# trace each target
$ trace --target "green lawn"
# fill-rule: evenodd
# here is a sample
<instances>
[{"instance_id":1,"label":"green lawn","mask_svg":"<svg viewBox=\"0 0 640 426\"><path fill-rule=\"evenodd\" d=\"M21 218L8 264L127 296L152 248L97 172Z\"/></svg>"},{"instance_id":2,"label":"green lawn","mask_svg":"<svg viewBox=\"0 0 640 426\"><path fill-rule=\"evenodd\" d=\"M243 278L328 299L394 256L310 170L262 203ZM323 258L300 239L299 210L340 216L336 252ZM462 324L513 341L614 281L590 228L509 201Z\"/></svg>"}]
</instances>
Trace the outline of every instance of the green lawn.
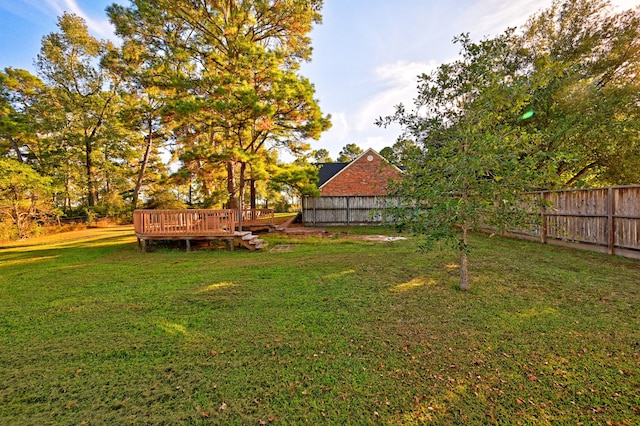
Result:
<instances>
[{"instance_id":1,"label":"green lawn","mask_svg":"<svg viewBox=\"0 0 640 426\"><path fill-rule=\"evenodd\" d=\"M270 244L265 252L203 250L187 254L183 250L161 249L140 254L131 228L106 228L59 235L0 249L0 425L72 424L421 424L432 422L439 424L639 424L640 416L640 262L522 241L474 236L471 257L472 291L459 292L456 256L451 252L418 253L418 240L374 243L343 234L329 238L266 236ZM283 244L290 245L279 252L268 250Z\"/></svg>"}]
</instances>

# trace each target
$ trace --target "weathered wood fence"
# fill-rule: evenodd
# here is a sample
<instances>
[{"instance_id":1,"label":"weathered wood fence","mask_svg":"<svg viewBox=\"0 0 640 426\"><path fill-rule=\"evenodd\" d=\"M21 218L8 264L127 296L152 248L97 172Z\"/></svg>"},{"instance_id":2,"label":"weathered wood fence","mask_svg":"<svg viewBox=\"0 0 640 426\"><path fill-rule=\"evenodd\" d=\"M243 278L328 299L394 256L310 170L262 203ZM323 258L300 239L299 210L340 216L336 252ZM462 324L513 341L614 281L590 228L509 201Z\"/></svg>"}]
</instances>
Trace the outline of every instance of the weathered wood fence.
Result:
<instances>
[{"instance_id":1,"label":"weathered wood fence","mask_svg":"<svg viewBox=\"0 0 640 426\"><path fill-rule=\"evenodd\" d=\"M640 259L640 186L624 186L618 187L556 191L544 191L534 194L545 201L546 207L539 213L542 217L540 223L529 230L519 230L511 235L538 239L544 243L565 245L633 258ZM334 196L315 198L307 197L303 199L303 222L305 226L377 225L386 221L385 208L394 199L387 197L378 197Z\"/></svg>"},{"instance_id":2,"label":"weathered wood fence","mask_svg":"<svg viewBox=\"0 0 640 426\"><path fill-rule=\"evenodd\" d=\"M303 222L305 226L340 226L371 225L382 224L385 220L385 208L390 199L389 197L366 196L327 196L318 198L304 197L302 204Z\"/></svg>"},{"instance_id":3,"label":"weathered wood fence","mask_svg":"<svg viewBox=\"0 0 640 426\"><path fill-rule=\"evenodd\" d=\"M547 205L540 211L541 217L540 225L526 231L519 231L515 234L538 238L544 243L565 245L640 259L640 186L626 186L620 187L555 191L544 191L537 194Z\"/></svg>"}]
</instances>

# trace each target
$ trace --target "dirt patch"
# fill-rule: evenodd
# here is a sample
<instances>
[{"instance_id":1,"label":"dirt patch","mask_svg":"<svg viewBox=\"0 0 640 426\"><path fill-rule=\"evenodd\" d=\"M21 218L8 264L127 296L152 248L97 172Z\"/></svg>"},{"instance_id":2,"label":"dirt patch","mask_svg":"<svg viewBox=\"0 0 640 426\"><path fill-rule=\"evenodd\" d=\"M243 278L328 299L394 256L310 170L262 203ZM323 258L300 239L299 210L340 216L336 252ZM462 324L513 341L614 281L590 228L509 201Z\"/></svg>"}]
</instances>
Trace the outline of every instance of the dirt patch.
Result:
<instances>
[{"instance_id":1,"label":"dirt patch","mask_svg":"<svg viewBox=\"0 0 640 426\"><path fill-rule=\"evenodd\" d=\"M294 250L294 246L293 245L285 244L279 244L270 249L271 252L291 252Z\"/></svg>"},{"instance_id":2,"label":"dirt patch","mask_svg":"<svg viewBox=\"0 0 640 426\"><path fill-rule=\"evenodd\" d=\"M405 240L408 238L404 237L390 236L380 235L366 235L364 236L360 236L356 237L356 239L368 241L381 242L389 242Z\"/></svg>"}]
</instances>

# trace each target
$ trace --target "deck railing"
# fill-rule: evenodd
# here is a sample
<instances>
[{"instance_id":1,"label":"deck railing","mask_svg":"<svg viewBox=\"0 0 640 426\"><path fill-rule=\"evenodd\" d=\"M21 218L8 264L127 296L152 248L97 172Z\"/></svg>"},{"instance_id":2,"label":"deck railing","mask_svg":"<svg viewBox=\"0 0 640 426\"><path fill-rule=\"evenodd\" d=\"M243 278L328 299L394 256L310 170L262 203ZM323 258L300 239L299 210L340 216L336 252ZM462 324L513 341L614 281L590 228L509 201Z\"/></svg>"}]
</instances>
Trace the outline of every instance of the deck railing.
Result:
<instances>
[{"instance_id":1,"label":"deck railing","mask_svg":"<svg viewBox=\"0 0 640 426\"><path fill-rule=\"evenodd\" d=\"M136 235L146 237L160 237L165 236L170 237L193 236L233 236L235 231L235 215L233 210L192 209L194 210L135 210L134 215L134 226Z\"/></svg>"},{"instance_id":2,"label":"deck railing","mask_svg":"<svg viewBox=\"0 0 640 426\"><path fill-rule=\"evenodd\" d=\"M275 225L275 215L273 209L244 209L242 212L242 226L265 225ZM238 211L235 211L235 218L237 224L239 222Z\"/></svg>"}]
</instances>

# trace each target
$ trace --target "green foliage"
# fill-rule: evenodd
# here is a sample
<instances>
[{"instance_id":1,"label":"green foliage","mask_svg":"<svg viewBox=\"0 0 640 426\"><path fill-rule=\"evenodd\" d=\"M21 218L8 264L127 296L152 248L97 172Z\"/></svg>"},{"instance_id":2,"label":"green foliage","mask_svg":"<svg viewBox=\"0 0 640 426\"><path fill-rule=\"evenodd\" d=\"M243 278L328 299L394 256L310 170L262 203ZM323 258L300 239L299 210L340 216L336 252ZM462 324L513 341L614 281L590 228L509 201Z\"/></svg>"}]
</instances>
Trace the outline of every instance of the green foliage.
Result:
<instances>
[{"instance_id":1,"label":"green foliage","mask_svg":"<svg viewBox=\"0 0 640 426\"><path fill-rule=\"evenodd\" d=\"M398 141L414 143L420 152L410 149L403 161L406 168L405 180L395 188L400 201L394 213L398 226L434 239L454 238L461 253L461 287L468 289L466 267L466 232L483 225L490 225L499 229L526 225L528 212L537 206L528 206L523 197L527 191L579 185L630 184L638 181L640 150L638 85L636 77L640 68L640 10L612 14L608 1L597 0L557 1L549 8L532 17L520 35L512 29L499 36L473 44L467 34L455 39L461 46L461 59L441 66L433 73L421 76L414 110L408 111L401 105L394 116L379 120L379 124L399 123L405 131ZM393 161L396 154L393 149L386 153Z\"/></svg>"},{"instance_id":2,"label":"green foliage","mask_svg":"<svg viewBox=\"0 0 640 426\"><path fill-rule=\"evenodd\" d=\"M637 160L640 156L640 105L637 101L640 88L637 77L640 66L640 12L636 9L613 14L609 1L597 0L555 1L551 7L532 17L524 28L521 53L527 59L522 70L536 86L531 95L530 110L536 114L523 124L529 132L535 132L540 135L539 149L548 153L548 157L538 165L555 171L549 182L548 187L625 185L637 183L640 179L640 168Z\"/></svg>"},{"instance_id":3,"label":"green foliage","mask_svg":"<svg viewBox=\"0 0 640 426\"><path fill-rule=\"evenodd\" d=\"M420 155L420 148L414 144L411 140L400 139L391 147L386 147L381 150L380 153L384 158L392 164L398 167L404 167L404 164L414 158Z\"/></svg>"},{"instance_id":4,"label":"green foliage","mask_svg":"<svg viewBox=\"0 0 640 426\"><path fill-rule=\"evenodd\" d=\"M167 188L163 188L151 194L149 198L144 205L144 209L184 209L188 207L184 202L180 201L176 193L172 190Z\"/></svg>"},{"instance_id":5,"label":"green foliage","mask_svg":"<svg viewBox=\"0 0 640 426\"><path fill-rule=\"evenodd\" d=\"M297 196L302 197L307 196L318 197L320 194L317 187L318 177L318 169L314 166L308 164L302 165L293 164L281 167L271 178L269 185L272 190L281 191L288 189L293 190Z\"/></svg>"},{"instance_id":6,"label":"green foliage","mask_svg":"<svg viewBox=\"0 0 640 426\"><path fill-rule=\"evenodd\" d=\"M637 421L638 332L640 320L637 314L640 262L522 241L473 236L478 284L464 298L455 290L454 251L418 255L413 240L379 244L356 237L359 229L346 236L306 238L276 234L266 236L272 247L280 245L290 251L234 252L201 249L192 253L163 249L140 254L131 228L108 228L57 235L3 249L0 259L0 367L0 421L12 425L97 423L102 424L154 423L175 424L488 424L633 424Z\"/></svg>"},{"instance_id":7,"label":"green foliage","mask_svg":"<svg viewBox=\"0 0 640 426\"><path fill-rule=\"evenodd\" d=\"M145 65L141 68L155 70L152 85L176 90L172 105L178 123L173 133L184 167L199 184L203 198L208 198L222 185L220 177L226 175L226 187L229 201L243 200L248 170L267 162L278 149L285 149L297 156L310 149L306 139L319 137L330 125L329 117L323 116L316 100L312 83L298 74L299 64L311 57L309 33L313 24L320 22L321 1L296 0L285 2L258 1L236 2L219 2L209 5L189 0L142 0L129 7L114 5L108 8L108 14L125 42L125 50Z\"/></svg>"},{"instance_id":8,"label":"green foliage","mask_svg":"<svg viewBox=\"0 0 640 426\"><path fill-rule=\"evenodd\" d=\"M101 60L115 48L109 42L98 40L91 36L83 19L75 15L65 13L58 20L59 32L51 33L43 38L41 50L36 63L39 72L49 87L46 103L46 115L40 116L42 129L38 130L47 137L47 158L51 163L49 169L59 182L64 183L66 194L65 207L69 209L81 199L83 204L92 209L102 198L111 199L116 194L129 190L131 186L131 170L123 166L132 160L136 138L127 133L118 119L122 103L119 90L120 78L101 65Z\"/></svg>"},{"instance_id":9,"label":"green foliage","mask_svg":"<svg viewBox=\"0 0 640 426\"><path fill-rule=\"evenodd\" d=\"M6 68L4 72L0 72L0 153L4 155L11 155L21 162L36 162L38 150L36 133L37 127L37 120L41 100L46 91L45 87L41 80L24 70L10 68Z\"/></svg>"},{"instance_id":10,"label":"green foliage","mask_svg":"<svg viewBox=\"0 0 640 426\"><path fill-rule=\"evenodd\" d=\"M317 150L312 151L311 156L312 159L317 163L330 163L334 161L330 158L330 152L326 149L322 148Z\"/></svg>"},{"instance_id":11,"label":"green foliage","mask_svg":"<svg viewBox=\"0 0 640 426\"><path fill-rule=\"evenodd\" d=\"M4 237L25 239L35 233L39 222L44 222L56 213L51 202L54 190L50 178L41 176L29 166L12 159L0 158L0 222L4 222ZM12 227L15 232L10 232Z\"/></svg>"},{"instance_id":12,"label":"green foliage","mask_svg":"<svg viewBox=\"0 0 640 426\"><path fill-rule=\"evenodd\" d=\"M510 54L518 48L518 40L510 30L499 37L473 44L465 34L456 40L462 47L462 59L441 66L431 74L421 76L414 111L407 112L401 104L394 115L378 122L379 124L398 123L403 126L404 132L397 145L404 156L405 173L402 181L395 183L393 195L399 200L390 211L398 228L426 236L428 241L446 239L453 240L461 255L460 270L461 289L468 289L467 256L467 233L481 226L492 225L500 229L522 224L526 220L528 207L521 198L522 194L538 187L545 177L536 168L537 160L543 154L537 151L537 137L521 129L517 119L528 103L531 89L526 78L519 75L520 59Z\"/></svg>"},{"instance_id":13,"label":"green foliage","mask_svg":"<svg viewBox=\"0 0 640 426\"><path fill-rule=\"evenodd\" d=\"M358 156L364 152L362 148L353 143L351 143L344 146L342 150L340 151L339 156L337 160L339 162L348 162L352 161L358 157Z\"/></svg>"}]
</instances>

